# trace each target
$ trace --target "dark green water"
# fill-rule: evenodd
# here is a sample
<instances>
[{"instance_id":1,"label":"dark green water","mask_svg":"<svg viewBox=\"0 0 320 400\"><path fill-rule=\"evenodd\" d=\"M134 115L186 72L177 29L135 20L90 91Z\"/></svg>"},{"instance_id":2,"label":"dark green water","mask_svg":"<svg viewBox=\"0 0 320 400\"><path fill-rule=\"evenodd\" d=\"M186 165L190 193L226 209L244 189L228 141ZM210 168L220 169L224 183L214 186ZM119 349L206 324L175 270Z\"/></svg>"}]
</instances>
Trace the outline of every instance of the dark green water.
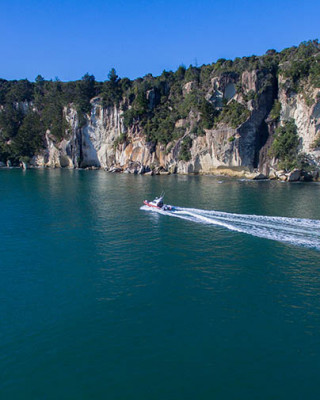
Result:
<instances>
[{"instance_id":1,"label":"dark green water","mask_svg":"<svg viewBox=\"0 0 320 400\"><path fill-rule=\"evenodd\" d=\"M102 171L32 170L26 172L2 169L0 173L0 399L7 399L255 399L318 399L320 395L318 379L320 367L320 222L309 219L320 219L320 185L234 181L209 177L154 177L108 174ZM176 215L165 215L140 209L143 200L159 194L163 188L167 191L166 202L180 207Z\"/></svg>"}]
</instances>

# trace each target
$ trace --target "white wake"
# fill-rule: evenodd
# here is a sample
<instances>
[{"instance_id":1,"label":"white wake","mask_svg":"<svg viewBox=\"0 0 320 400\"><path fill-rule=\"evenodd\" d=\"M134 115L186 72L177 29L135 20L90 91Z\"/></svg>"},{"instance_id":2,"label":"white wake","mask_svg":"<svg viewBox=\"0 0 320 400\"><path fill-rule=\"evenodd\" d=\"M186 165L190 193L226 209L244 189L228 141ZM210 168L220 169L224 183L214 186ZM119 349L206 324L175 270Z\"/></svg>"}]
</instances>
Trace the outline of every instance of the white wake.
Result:
<instances>
[{"instance_id":1,"label":"white wake","mask_svg":"<svg viewBox=\"0 0 320 400\"><path fill-rule=\"evenodd\" d=\"M296 245L303 246L320 250L320 220L280 217L254 215L238 214L216 211L204 210L189 208L184 208L176 207L174 211L164 211L153 209L147 206L142 206L141 209L143 210L155 212L165 215L204 224L211 224L221 226L231 230L259 237L288 243Z\"/></svg>"}]
</instances>

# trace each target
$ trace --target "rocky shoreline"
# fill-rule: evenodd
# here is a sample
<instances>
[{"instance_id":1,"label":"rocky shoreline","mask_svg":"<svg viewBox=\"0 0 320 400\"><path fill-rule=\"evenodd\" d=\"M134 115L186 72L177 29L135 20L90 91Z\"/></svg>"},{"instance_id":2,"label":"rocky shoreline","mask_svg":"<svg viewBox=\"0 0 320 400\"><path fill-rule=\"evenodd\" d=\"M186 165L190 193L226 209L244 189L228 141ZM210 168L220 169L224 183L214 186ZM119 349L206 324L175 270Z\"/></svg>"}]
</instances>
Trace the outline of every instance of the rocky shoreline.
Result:
<instances>
[{"instance_id":1,"label":"rocky shoreline","mask_svg":"<svg viewBox=\"0 0 320 400\"><path fill-rule=\"evenodd\" d=\"M83 168L79 167L67 167L63 168L54 166L40 166L28 165L24 162L17 166L12 166L10 162L6 163L0 162L0 169L6 169L19 168L24 170L31 169L55 169L59 168L64 169L91 170L102 170L109 173L118 174L128 174L152 176L184 175L201 175L245 179L254 181L265 180L277 180L285 182L320 182L320 170L316 169L312 171L307 171L299 169L295 169L291 171L277 170L272 170L269 175L265 175L257 170L251 171L247 169L231 168L217 168L208 172L186 173L177 172L175 168L170 171L162 167L151 169L147 166L140 165L136 163L132 163L125 168L118 166L113 166L109 168L104 168L93 166Z\"/></svg>"}]
</instances>

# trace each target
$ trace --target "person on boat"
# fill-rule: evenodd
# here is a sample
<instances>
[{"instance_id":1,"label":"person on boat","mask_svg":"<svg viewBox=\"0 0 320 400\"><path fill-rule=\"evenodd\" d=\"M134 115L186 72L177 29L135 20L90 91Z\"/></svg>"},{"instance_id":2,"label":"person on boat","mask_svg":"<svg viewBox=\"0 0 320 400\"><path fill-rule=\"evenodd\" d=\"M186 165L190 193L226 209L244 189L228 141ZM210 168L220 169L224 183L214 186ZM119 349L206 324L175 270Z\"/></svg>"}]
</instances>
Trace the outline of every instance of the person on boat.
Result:
<instances>
[{"instance_id":1,"label":"person on boat","mask_svg":"<svg viewBox=\"0 0 320 400\"><path fill-rule=\"evenodd\" d=\"M156 200L156 204L158 207L162 207L163 205L163 197L157 198L156 196L155 202Z\"/></svg>"}]
</instances>

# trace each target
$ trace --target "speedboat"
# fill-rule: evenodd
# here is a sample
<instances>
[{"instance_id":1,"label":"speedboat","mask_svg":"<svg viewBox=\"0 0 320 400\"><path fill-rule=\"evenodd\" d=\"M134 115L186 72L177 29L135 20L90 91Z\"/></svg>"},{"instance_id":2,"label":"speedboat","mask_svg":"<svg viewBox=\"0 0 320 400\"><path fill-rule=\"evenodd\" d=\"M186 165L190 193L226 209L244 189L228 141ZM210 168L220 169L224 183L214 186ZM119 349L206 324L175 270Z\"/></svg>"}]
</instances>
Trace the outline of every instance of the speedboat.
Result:
<instances>
[{"instance_id":1,"label":"speedboat","mask_svg":"<svg viewBox=\"0 0 320 400\"><path fill-rule=\"evenodd\" d=\"M144 202L143 202L146 206L160 210L167 211L174 211L174 207L170 205L167 205L163 203L164 193L163 193L159 196L161 197L157 197L153 200L152 201L144 200Z\"/></svg>"}]
</instances>

